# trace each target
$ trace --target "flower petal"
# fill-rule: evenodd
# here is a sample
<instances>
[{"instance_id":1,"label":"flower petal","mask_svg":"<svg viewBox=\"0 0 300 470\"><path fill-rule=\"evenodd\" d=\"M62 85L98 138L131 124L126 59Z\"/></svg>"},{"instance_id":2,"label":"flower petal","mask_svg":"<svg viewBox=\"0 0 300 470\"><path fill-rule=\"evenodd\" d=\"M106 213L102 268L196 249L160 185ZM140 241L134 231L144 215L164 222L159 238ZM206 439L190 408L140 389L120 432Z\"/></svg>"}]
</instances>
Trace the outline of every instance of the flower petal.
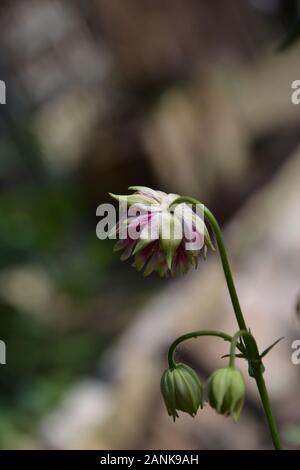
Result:
<instances>
[{"instance_id":1,"label":"flower petal","mask_svg":"<svg viewBox=\"0 0 300 470\"><path fill-rule=\"evenodd\" d=\"M131 186L127 189L131 190L136 191L141 194L146 195L144 196L152 198L155 200L160 203L162 199L160 194L157 191L147 187L143 186Z\"/></svg>"},{"instance_id":2,"label":"flower petal","mask_svg":"<svg viewBox=\"0 0 300 470\"><path fill-rule=\"evenodd\" d=\"M182 226L178 219L172 214L166 211L161 214L160 237L160 245L162 250L165 255L167 265L170 270L172 269L172 263L174 255L183 238Z\"/></svg>"},{"instance_id":3,"label":"flower petal","mask_svg":"<svg viewBox=\"0 0 300 470\"><path fill-rule=\"evenodd\" d=\"M111 197L117 200L117 201L125 203L129 206L136 204L154 205L158 205L158 203L155 199L142 195L138 194L126 195L116 195L112 193L109 193Z\"/></svg>"}]
</instances>

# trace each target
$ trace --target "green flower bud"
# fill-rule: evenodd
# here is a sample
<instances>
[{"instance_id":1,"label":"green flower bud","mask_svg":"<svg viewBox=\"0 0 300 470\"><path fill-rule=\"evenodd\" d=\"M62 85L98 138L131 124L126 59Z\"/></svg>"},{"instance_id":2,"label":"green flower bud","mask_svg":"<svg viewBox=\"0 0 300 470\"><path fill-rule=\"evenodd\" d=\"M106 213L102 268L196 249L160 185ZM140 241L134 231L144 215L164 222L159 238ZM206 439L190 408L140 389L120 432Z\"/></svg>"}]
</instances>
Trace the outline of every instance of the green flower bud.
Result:
<instances>
[{"instance_id":1,"label":"green flower bud","mask_svg":"<svg viewBox=\"0 0 300 470\"><path fill-rule=\"evenodd\" d=\"M228 367L226 368L222 368L215 371L210 378L208 382L208 396L210 405L219 413L227 416L229 415L233 417L235 421L237 421L243 406L245 391L245 385L243 377L240 371L233 367Z\"/></svg>"},{"instance_id":2,"label":"green flower bud","mask_svg":"<svg viewBox=\"0 0 300 470\"><path fill-rule=\"evenodd\" d=\"M185 364L179 363L174 368L165 370L161 380L161 390L169 416L172 416L174 421L179 417L177 411L178 410L188 413L193 417L196 415L199 407L203 408L203 388L198 376L194 370Z\"/></svg>"}]
</instances>

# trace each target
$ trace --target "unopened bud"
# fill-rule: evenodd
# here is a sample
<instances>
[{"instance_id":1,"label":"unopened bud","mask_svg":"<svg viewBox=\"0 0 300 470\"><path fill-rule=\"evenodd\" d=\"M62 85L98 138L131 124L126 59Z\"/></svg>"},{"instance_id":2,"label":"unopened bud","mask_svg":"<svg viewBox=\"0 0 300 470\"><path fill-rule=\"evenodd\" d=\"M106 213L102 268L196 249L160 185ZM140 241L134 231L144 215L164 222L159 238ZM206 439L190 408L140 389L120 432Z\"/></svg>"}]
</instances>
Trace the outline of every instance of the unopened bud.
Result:
<instances>
[{"instance_id":1,"label":"unopened bud","mask_svg":"<svg viewBox=\"0 0 300 470\"><path fill-rule=\"evenodd\" d=\"M245 391L245 385L243 377L240 371L233 367L228 367L226 368L222 368L215 371L210 378L208 384L208 390L209 404L219 413L225 415L229 415L233 417L235 421L237 421L243 406Z\"/></svg>"},{"instance_id":2,"label":"unopened bud","mask_svg":"<svg viewBox=\"0 0 300 470\"><path fill-rule=\"evenodd\" d=\"M179 417L177 411L182 411L187 413L194 417L200 405L202 409L203 403L202 399L203 395L203 388L199 378L195 371L185 364L179 363L173 368L167 369L164 373L161 380L161 390L169 416L172 416L174 421Z\"/></svg>"}]
</instances>

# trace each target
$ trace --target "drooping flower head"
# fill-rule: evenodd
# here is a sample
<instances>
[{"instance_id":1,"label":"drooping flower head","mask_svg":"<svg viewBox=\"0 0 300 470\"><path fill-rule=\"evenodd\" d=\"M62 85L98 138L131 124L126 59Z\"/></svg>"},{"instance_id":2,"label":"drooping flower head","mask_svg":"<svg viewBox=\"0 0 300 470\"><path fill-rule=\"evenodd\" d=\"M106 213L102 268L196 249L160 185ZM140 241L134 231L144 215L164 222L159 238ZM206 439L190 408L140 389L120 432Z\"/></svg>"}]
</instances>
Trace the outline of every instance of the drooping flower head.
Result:
<instances>
[{"instance_id":1,"label":"drooping flower head","mask_svg":"<svg viewBox=\"0 0 300 470\"><path fill-rule=\"evenodd\" d=\"M176 274L177 272L186 273L190 266L197 267L199 254L202 252L204 256L208 247L213 248L209 233L203 221L203 206L195 208L185 203L175 204L180 195L166 193L141 186L128 188L134 192L130 195L117 195L111 194L111 196L119 201L122 212L118 223L110 235L119 239L115 247L116 251L123 249L122 260L128 259L131 255L135 256L133 265L139 272L143 269L146 276L156 270L161 277Z\"/></svg>"},{"instance_id":2,"label":"drooping flower head","mask_svg":"<svg viewBox=\"0 0 300 470\"><path fill-rule=\"evenodd\" d=\"M233 367L225 367L215 371L210 378L208 382L208 396L210 405L220 414L227 416L232 416L236 422L237 421L243 406L245 393L245 383L242 375L240 371Z\"/></svg>"},{"instance_id":3,"label":"drooping flower head","mask_svg":"<svg viewBox=\"0 0 300 470\"><path fill-rule=\"evenodd\" d=\"M166 369L161 379L161 391L169 417L172 416L174 421L179 417L177 411L182 411L187 413L194 417L198 411L199 407L203 408L203 386L196 372L190 367L183 363L179 363L173 368Z\"/></svg>"}]
</instances>

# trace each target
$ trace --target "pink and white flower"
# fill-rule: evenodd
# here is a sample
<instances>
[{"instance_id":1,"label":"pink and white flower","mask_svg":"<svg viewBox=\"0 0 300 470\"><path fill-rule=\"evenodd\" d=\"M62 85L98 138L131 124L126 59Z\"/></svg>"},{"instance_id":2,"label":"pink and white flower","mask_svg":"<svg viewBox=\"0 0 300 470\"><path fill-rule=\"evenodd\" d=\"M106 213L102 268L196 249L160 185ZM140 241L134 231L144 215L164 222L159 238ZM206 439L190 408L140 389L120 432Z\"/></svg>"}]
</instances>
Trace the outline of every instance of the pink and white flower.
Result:
<instances>
[{"instance_id":1,"label":"pink and white flower","mask_svg":"<svg viewBox=\"0 0 300 470\"><path fill-rule=\"evenodd\" d=\"M194 208L190 205L185 203L175 204L180 195L166 193L142 186L135 186L128 189L134 191L132 195L110 195L118 200L122 209L122 215L111 235L115 235L119 239L115 247L116 251L123 250L121 259L126 261L131 255L135 257L133 265L140 272L143 268L145 277L156 270L161 277L181 273L186 273L191 266L197 267L198 259L201 252L205 256L208 247L214 249L207 229L203 220L203 207Z\"/></svg>"}]
</instances>

